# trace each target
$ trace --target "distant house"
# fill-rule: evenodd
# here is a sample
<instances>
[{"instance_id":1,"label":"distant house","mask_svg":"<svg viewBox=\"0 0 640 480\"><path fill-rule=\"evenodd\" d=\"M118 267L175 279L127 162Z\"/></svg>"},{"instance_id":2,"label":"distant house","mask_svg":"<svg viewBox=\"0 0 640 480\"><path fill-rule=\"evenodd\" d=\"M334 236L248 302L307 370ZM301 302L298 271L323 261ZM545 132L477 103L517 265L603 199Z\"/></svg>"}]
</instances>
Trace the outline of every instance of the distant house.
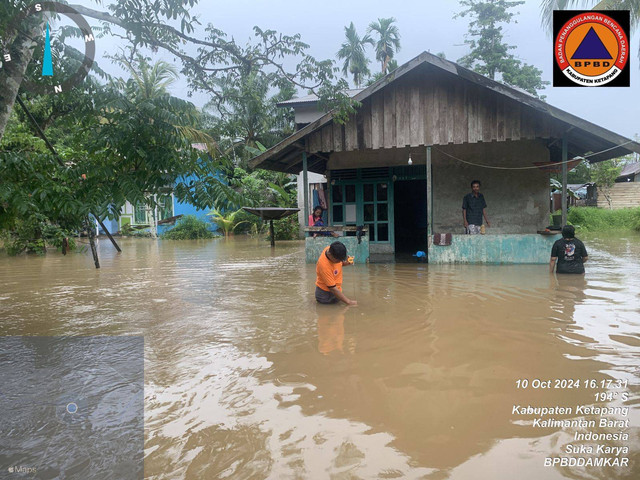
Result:
<instances>
[{"instance_id":1,"label":"distant house","mask_svg":"<svg viewBox=\"0 0 640 480\"><path fill-rule=\"evenodd\" d=\"M633 208L640 207L640 162L634 162L624 166L614 185L606 196L599 188L598 193L598 207L617 209L626 208Z\"/></svg>"},{"instance_id":2,"label":"distant house","mask_svg":"<svg viewBox=\"0 0 640 480\"><path fill-rule=\"evenodd\" d=\"M624 166L620 174L616 180L617 183L624 182L640 182L640 162L635 162L633 163L629 163Z\"/></svg>"},{"instance_id":3,"label":"distant house","mask_svg":"<svg viewBox=\"0 0 640 480\"><path fill-rule=\"evenodd\" d=\"M311 94L278 103L277 106L283 108L293 108L296 128L296 130L300 130L312 122L316 121L326 113L318 108L319 99L316 95ZM326 202L321 201L321 196L326 199L328 195L327 183L327 179L325 175L309 171L307 181L307 194L309 211L313 211L315 207L320 206L326 209ZM297 199L299 208L304 206L304 181L302 173L297 175ZM305 215L304 208L301 208L298 214L298 220L301 227L307 226L308 219ZM349 89L344 93L352 98L364 89ZM324 212L324 223L328 222L328 212Z\"/></svg>"},{"instance_id":4,"label":"distant house","mask_svg":"<svg viewBox=\"0 0 640 480\"><path fill-rule=\"evenodd\" d=\"M199 218L208 221L207 213L211 210L201 210L190 204L181 202L176 199L171 188L167 188L165 192L157 196L156 201L158 205L154 212L147 211L147 206L143 203L139 203L133 204L127 201L122 209L118 220L106 220L103 222L110 233L122 232L123 228L130 226L138 230L149 230L151 223L155 218L157 234L160 234L174 227L177 220L181 217L187 215L194 215ZM192 145L196 149L202 151L206 151L206 144L197 143ZM219 227L210 221L209 231L216 231ZM188 178L182 180L189 180L189 176ZM168 222L164 221L172 220Z\"/></svg>"}]
</instances>

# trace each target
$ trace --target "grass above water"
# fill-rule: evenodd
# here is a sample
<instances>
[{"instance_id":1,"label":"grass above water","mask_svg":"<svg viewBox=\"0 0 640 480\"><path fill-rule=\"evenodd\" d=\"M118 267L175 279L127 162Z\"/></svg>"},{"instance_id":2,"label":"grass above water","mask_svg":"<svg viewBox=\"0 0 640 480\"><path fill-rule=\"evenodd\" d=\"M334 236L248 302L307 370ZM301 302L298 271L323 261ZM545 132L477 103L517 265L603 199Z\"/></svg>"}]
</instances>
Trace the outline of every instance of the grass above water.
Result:
<instances>
[{"instance_id":1,"label":"grass above water","mask_svg":"<svg viewBox=\"0 0 640 480\"><path fill-rule=\"evenodd\" d=\"M610 230L618 230L635 231L640 232L640 208L631 208L611 210L606 208L586 207L572 207L568 213L568 222L578 227L583 231L592 231L599 230L603 231Z\"/></svg>"}]
</instances>

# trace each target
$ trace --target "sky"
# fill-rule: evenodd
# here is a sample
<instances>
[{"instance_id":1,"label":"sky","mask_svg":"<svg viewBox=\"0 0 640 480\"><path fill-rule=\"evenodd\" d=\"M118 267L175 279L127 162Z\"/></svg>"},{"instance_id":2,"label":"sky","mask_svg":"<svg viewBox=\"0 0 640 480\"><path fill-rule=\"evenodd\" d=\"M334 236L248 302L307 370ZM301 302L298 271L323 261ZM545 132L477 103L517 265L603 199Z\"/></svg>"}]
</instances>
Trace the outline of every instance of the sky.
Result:
<instances>
[{"instance_id":1,"label":"sky","mask_svg":"<svg viewBox=\"0 0 640 480\"><path fill-rule=\"evenodd\" d=\"M369 23L379 18L394 17L400 30L402 47L396 58L401 65L426 50L432 53L444 52L448 60L455 61L469 52L463 40L468 28L468 18L452 18L462 9L456 0L398 0L394 2L377 0L325 0L313 3L288 0L202 0L192 9L203 25L196 30L203 36L204 26L210 23L242 44L253 39L253 25L291 35L300 33L304 42L310 45L309 53L318 59L336 59L336 53L344 39L344 27L353 21L359 34L364 34ZM543 93L548 103L627 137L640 133L640 74L638 54L638 29L631 33L631 87L567 88L548 86ZM552 81L553 50L551 35L545 32L541 24L540 7L541 0L527 0L513 11L519 12L514 23L504 26L504 34L506 42L517 47L513 52L519 59L542 70L544 80ZM123 42L116 38L99 38L96 42L97 60L102 68L116 74L118 69L102 56L106 52L114 52ZM180 80L171 88L174 95L186 98L186 82ZM189 100L201 108L208 100L207 95L195 93ZM105 9L92 0L78 0L69 2L97 9ZM149 56L174 62L170 55L160 52ZM296 68L294 61L287 64L290 69ZM377 63L371 63L371 69L379 68ZM374 60L373 50L369 49L370 58Z\"/></svg>"}]
</instances>

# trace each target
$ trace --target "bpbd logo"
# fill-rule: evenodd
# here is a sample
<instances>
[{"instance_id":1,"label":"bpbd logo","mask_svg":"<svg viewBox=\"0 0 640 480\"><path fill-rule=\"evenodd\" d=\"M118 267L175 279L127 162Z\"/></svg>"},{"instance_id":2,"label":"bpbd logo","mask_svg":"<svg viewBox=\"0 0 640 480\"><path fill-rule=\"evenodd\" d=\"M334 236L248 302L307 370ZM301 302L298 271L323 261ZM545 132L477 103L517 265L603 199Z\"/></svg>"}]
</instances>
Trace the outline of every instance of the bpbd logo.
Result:
<instances>
[{"instance_id":1,"label":"bpbd logo","mask_svg":"<svg viewBox=\"0 0 640 480\"><path fill-rule=\"evenodd\" d=\"M554 29L554 62L553 85L561 87L568 86L630 86L630 68L629 64L630 48L629 40L630 12L622 10L612 10L610 11L554 11L553 25Z\"/></svg>"}]
</instances>

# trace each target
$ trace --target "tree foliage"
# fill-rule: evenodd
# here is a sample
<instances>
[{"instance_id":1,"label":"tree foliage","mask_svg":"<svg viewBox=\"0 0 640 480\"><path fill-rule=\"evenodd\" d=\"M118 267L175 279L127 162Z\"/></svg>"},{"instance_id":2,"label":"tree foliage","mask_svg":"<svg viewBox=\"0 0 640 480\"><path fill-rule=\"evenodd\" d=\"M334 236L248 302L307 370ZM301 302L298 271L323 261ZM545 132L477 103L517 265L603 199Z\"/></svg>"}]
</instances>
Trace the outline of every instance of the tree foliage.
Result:
<instances>
[{"instance_id":1,"label":"tree foliage","mask_svg":"<svg viewBox=\"0 0 640 480\"><path fill-rule=\"evenodd\" d=\"M549 82L541 80L542 71L534 66L524 63L511 53L516 47L504 42L502 24L517 23L514 18L516 14L510 10L524 3L523 1L491 0L460 0L460 4L464 9L453 17L470 17L468 33L464 42L470 47L470 52L458 60L460 64L494 80L500 80L507 84L520 88L533 95L538 96L538 92L544 89Z\"/></svg>"},{"instance_id":2,"label":"tree foliage","mask_svg":"<svg viewBox=\"0 0 640 480\"><path fill-rule=\"evenodd\" d=\"M365 49L367 45L374 45L372 38L367 34L362 37L359 36L352 21L349 26L345 28L345 34L346 38L337 54L338 59L343 60L342 73L346 76L352 73L354 84L358 89L365 79L370 73L369 66L370 60L367 58Z\"/></svg>"},{"instance_id":3,"label":"tree foliage","mask_svg":"<svg viewBox=\"0 0 640 480\"><path fill-rule=\"evenodd\" d=\"M190 93L196 91L208 92L215 101L224 103L225 97L220 85L239 84L249 71L267 77L276 73L279 82L316 93L327 103L340 109L342 118L354 111L349 98L343 93L346 83L338 78L339 70L331 60L317 60L308 53L309 46L302 41L300 34L287 35L254 26L253 31L254 41L243 45L238 43L212 24L202 27L198 19L189 13L198 0L115 0L105 5L105 9L100 10L81 5L71 6L83 16L101 21L100 36L121 36L127 41L126 52L120 58L134 59L142 50L163 51L179 61L181 66L180 73L187 79ZM9 78L18 79L17 85L11 84L10 90L0 95L0 113L11 110L25 65L29 63L33 52L31 38L36 38L35 32L41 25L33 25L34 32L29 32L6 39L2 47L15 53L17 59L23 59L23 62L12 62L11 68L16 71L0 70L0 82ZM10 0L2 3L2 19L0 23L0 38L4 39L12 18L16 17L28 2L21 0ZM0 114L0 137L1 139L8 119ZM295 69L289 70L284 65L293 61L296 65ZM125 32L123 37L120 33L121 28Z\"/></svg>"},{"instance_id":4,"label":"tree foliage","mask_svg":"<svg viewBox=\"0 0 640 480\"><path fill-rule=\"evenodd\" d=\"M376 21L370 23L367 31L368 35L372 34L376 37L375 44L376 59L381 63L381 72L386 75L388 73L389 63L394 57L401 47L399 28L395 25L396 19L392 17L390 18L380 18Z\"/></svg>"},{"instance_id":5,"label":"tree foliage","mask_svg":"<svg viewBox=\"0 0 640 480\"><path fill-rule=\"evenodd\" d=\"M249 72L238 82L227 84L220 82L220 86L225 98L224 102L211 102L205 106L205 112L210 115L206 120L211 134L216 140L219 154L233 159L234 163L243 167L248 160L258 153L262 146L271 147L295 131L295 127L292 109L278 108L277 103L293 98L295 91L291 84L285 83L274 93L273 85L279 83L271 76L260 75L255 72Z\"/></svg>"},{"instance_id":6,"label":"tree foliage","mask_svg":"<svg viewBox=\"0 0 640 480\"><path fill-rule=\"evenodd\" d=\"M200 115L192 103L171 96L166 91L166 81L171 75L164 65L149 65L146 59L138 57L135 64L131 64L131 78L114 81L105 86L94 86L92 96L72 91L56 97L56 115L51 119L49 100L42 97L24 99L39 121L47 117L45 132L60 155L55 158L35 136L31 127L20 115L14 114L0 147L0 175L3 179L0 195L0 225L11 229L16 219L41 214L50 222L69 230L79 230L90 212L102 218L117 218L125 202L143 203L153 207L156 196L173 190L176 198L202 209L212 208L216 202L239 200L240 196L217 175L225 159L192 148L193 142L214 141L199 129ZM72 103L66 114L60 114Z\"/></svg>"},{"instance_id":7,"label":"tree foliage","mask_svg":"<svg viewBox=\"0 0 640 480\"><path fill-rule=\"evenodd\" d=\"M622 163L618 160L612 159L596 163L591 166L591 177L598 187L599 191L603 194L610 208L612 207L611 200L611 190L615 183L616 178L619 176L622 169Z\"/></svg>"}]
</instances>

